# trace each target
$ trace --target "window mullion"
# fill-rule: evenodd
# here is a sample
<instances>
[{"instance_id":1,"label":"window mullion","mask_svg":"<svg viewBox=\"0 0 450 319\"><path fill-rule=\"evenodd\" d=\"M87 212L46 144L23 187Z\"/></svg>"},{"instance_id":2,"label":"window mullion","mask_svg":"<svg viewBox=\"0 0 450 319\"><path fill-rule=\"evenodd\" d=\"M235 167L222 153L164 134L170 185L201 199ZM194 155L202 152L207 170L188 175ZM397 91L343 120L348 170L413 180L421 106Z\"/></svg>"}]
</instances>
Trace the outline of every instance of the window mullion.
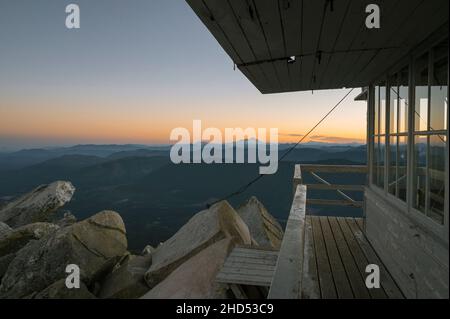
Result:
<instances>
[{"instance_id":1,"label":"window mullion","mask_svg":"<svg viewBox=\"0 0 450 319\"><path fill-rule=\"evenodd\" d=\"M385 160L384 171L384 189L387 194L389 191L389 180L390 158L390 103L390 87L389 78L386 78L385 87L385 154L384 162Z\"/></svg>"},{"instance_id":2,"label":"window mullion","mask_svg":"<svg viewBox=\"0 0 450 319\"><path fill-rule=\"evenodd\" d=\"M426 180L425 189L425 215L428 216L430 215L430 188L431 184L430 173L430 163L431 157L430 150L431 135L427 135L426 159L426 177L425 182ZM431 133L433 129L431 125L431 86L433 82L433 63L434 59L433 50L431 49L428 53L428 85L427 92L428 90L427 119L427 131Z\"/></svg>"},{"instance_id":3,"label":"window mullion","mask_svg":"<svg viewBox=\"0 0 450 319\"><path fill-rule=\"evenodd\" d=\"M430 135L428 135L426 139L427 140L426 151L426 168L425 187L425 216L429 216L430 196Z\"/></svg>"},{"instance_id":4,"label":"window mullion","mask_svg":"<svg viewBox=\"0 0 450 319\"><path fill-rule=\"evenodd\" d=\"M400 196L399 191L399 177L400 179L399 172L399 168L398 166L400 161L399 160L399 155L400 157L399 150L399 137L396 133L395 137L396 141L396 165L395 178L396 182L395 189L395 193L396 197L398 197Z\"/></svg>"},{"instance_id":5,"label":"window mullion","mask_svg":"<svg viewBox=\"0 0 450 319\"><path fill-rule=\"evenodd\" d=\"M400 176L399 171L399 167L398 167L400 160L399 155L400 157L400 146L399 148L400 137L399 132L400 134L400 87L401 86L397 85L397 95L395 99L396 103L395 107L396 107L397 112L396 110L397 115L396 120L396 130L397 136L396 134L397 144L396 155L397 155L396 176L398 183L397 181L396 190L396 196L400 198L400 191L399 180ZM399 73L397 77L397 84L401 83L401 73Z\"/></svg>"},{"instance_id":6,"label":"window mullion","mask_svg":"<svg viewBox=\"0 0 450 319\"><path fill-rule=\"evenodd\" d=\"M413 196L415 192L414 182L414 178L412 178L414 175L414 136L413 132L414 130L414 126L415 90L412 88L415 88L414 75L413 77L414 70L413 57L411 56L410 58L408 79L409 85L408 96L409 100L407 112L408 120L408 127L407 134L408 132L407 151L407 170L409 178L407 182L407 203L408 211L410 211L413 205Z\"/></svg>"},{"instance_id":7,"label":"window mullion","mask_svg":"<svg viewBox=\"0 0 450 319\"><path fill-rule=\"evenodd\" d=\"M446 170L445 179L445 186L446 190L445 194L444 211L444 223L447 234L446 238L448 239L449 229L449 144L449 116L450 118L449 109L449 104L447 101L447 122L446 126L445 126L447 130L446 135L446 157L445 161L446 165L445 172ZM450 73L447 69L447 99L450 97L449 82ZM447 68L450 64L450 55L449 48L447 48Z\"/></svg>"}]
</instances>

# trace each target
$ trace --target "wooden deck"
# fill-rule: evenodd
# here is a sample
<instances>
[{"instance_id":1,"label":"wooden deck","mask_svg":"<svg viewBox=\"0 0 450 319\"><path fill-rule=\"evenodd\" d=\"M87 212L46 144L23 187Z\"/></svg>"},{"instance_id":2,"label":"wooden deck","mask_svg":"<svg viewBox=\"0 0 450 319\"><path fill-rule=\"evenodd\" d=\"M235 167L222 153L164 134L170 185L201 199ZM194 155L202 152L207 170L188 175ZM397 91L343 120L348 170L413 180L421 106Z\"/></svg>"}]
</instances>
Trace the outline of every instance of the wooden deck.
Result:
<instances>
[{"instance_id":1,"label":"wooden deck","mask_svg":"<svg viewBox=\"0 0 450 319\"><path fill-rule=\"evenodd\" d=\"M352 299L405 298L401 291L364 234L364 224L362 218L326 216L311 216L306 213L308 185L302 184L302 174L300 165L296 165L293 180L293 199L281 246L278 252L255 247L237 247L229 255L217 277L218 282L228 284L237 298L246 298L244 286L269 287L268 293L263 296L272 299ZM367 171L365 166L328 166L306 165L306 171L341 172L361 173ZM380 288L366 288L366 278L370 275L366 271L367 265L378 265L380 273ZM340 205L357 203L340 189L354 189L358 185L332 185L318 176L319 181L329 189L336 191L344 198L345 203L337 203Z\"/></svg>"},{"instance_id":2,"label":"wooden deck","mask_svg":"<svg viewBox=\"0 0 450 319\"><path fill-rule=\"evenodd\" d=\"M216 278L217 282L228 284L235 294L241 298L246 298L240 287L245 286L270 287L274 298L331 299L368 299L405 298L365 236L363 230L363 219L346 217L323 217L306 215L304 226L304 251L293 259L285 260L277 260L281 252L255 247L236 247L230 254ZM380 269L380 288L368 289L365 284L365 280L368 274L365 270L368 264L377 264ZM297 270L301 278L296 283L295 276L286 275L291 271L287 267L299 265L298 260L302 265ZM284 271L278 271L277 267L282 267Z\"/></svg>"},{"instance_id":3,"label":"wooden deck","mask_svg":"<svg viewBox=\"0 0 450 319\"><path fill-rule=\"evenodd\" d=\"M237 247L230 253L221 270L216 277L216 281L222 283L243 285L269 287L271 283L278 256L278 252L273 250L268 250L256 247Z\"/></svg>"},{"instance_id":4,"label":"wooden deck","mask_svg":"<svg viewBox=\"0 0 450 319\"><path fill-rule=\"evenodd\" d=\"M298 298L349 299L362 299L403 298L403 295L363 233L363 218L329 217L306 216L305 227L304 261L302 275L301 296ZM368 275L365 271L368 264L377 264L380 269L380 288L368 289L365 284L365 280Z\"/></svg>"}]
</instances>

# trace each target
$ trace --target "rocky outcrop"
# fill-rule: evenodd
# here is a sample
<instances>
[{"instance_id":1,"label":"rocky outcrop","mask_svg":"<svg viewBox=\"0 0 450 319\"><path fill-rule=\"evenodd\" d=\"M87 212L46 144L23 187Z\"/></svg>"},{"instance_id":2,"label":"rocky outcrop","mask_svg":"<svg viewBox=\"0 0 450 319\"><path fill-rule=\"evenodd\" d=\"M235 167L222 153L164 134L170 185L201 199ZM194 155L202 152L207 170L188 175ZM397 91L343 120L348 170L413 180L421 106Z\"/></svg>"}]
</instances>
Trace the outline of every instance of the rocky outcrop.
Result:
<instances>
[{"instance_id":1,"label":"rocky outcrop","mask_svg":"<svg viewBox=\"0 0 450 319\"><path fill-rule=\"evenodd\" d=\"M250 245L251 241L251 237L247 226L232 207L225 200L214 205L208 209L200 212L195 215L173 236L165 242L156 248L152 255L152 265L145 275L145 279L151 288L168 276L171 272L187 260L212 244L225 238L230 238L234 243Z\"/></svg>"},{"instance_id":2,"label":"rocky outcrop","mask_svg":"<svg viewBox=\"0 0 450 319\"><path fill-rule=\"evenodd\" d=\"M4 256L8 254L14 253L23 247L31 240L37 240L42 238L54 232L60 228L56 225L48 223L35 223L20 227L11 231L7 236L0 240L0 256Z\"/></svg>"},{"instance_id":3,"label":"rocky outcrop","mask_svg":"<svg viewBox=\"0 0 450 319\"><path fill-rule=\"evenodd\" d=\"M125 299L138 298L145 294L149 289L144 279L144 275L151 265L151 255L142 256L128 255L115 268L105 279L101 285L101 289L98 295L100 298L117 299Z\"/></svg>"},{"instance_id":4,"label":"rocky outcrop","mask_svg":"<svg viewBox=\"0 0 450 319\"><path fill-rule=\"evenodd\" d=\"M2 278L6 272L9 265L15 257L17 252L23 247L31 240L37 240L42 238L56 231L59 227L53 224L45 223L33 223L35 224L26 225L10 231L6 236L0 239L0 278Z\"/></svg>"},{"instance_id":5,"label":"rocky outcrop","mask_svg":"<svg viewBox=\"0 0 450 319\"><path fill-rule=\"evenodd\" d=\"M12 230L13 229L6 224L2 222L0 222L0 240L1 240L7 236Z\"/></svg>"},{"instance_id":6,"label":"rocky outcrop","mask_svg":"<svg viewBox=\"0 0 450 319\"><path fill-rule=\"evenodd\" d=\"M230 238L225 238L209 246L185 262L175 270L165 279L141 298L146 299L215 299L219 298L222 299L226 298L226 288L221 284L215 282L216 275L221 268L226 258L234 246L234 241Z\"/></svg>"},{"instance_id":7,"label":"rocky outcrop","mask_svg":"<svg viewBox=\"0 0 450 319\"><path fill-rule=\"evenodd\" d=\"M14 228L37 222L47 221L51 214L55 212L72 198L75 190L74 186L70 182L58 181L47 185L43 185L38 187L31 192L6 205L7 206L0 210L0 222L3 222Z\"/></svg>"},{"instance_id":8,"label":"rocky outcrop","mask_svg":"<svg viewBox=\"0 0 450 319\"><path fill-rule=\"evenodd\" d=\"M125 227L121 217L117 213L110 211L103 211L85 220L68 227L58 229L54 233L39 240L32 240L16 254L3 277L0 288L0 298L22 298L41 291L57 281L66 277L65 269L68 264L75 264L79 266L81 273L81 280L88 286L99 278L100 274L106 273L114 260L126 254L127 243Z\"/></svg>"},{"instance_id":9,"label":"rocky outcrop","mask_svg":"<svg viewBox=\"0 0 450 319\"><path fill-rule=\"evenodd\" d=\"M146 245L140 256L132 255L128 252L125 226L119 214L112 211L104 211L77 223L75 216L59 209L72 198L75 189L70 182L57 182L37 188L0 209L0 298L74 299L107 298L227 298L226 287L214 280L232 249L237 245L253 245L279 247L284 233L279 224L256 198L251 198L236 211L227 201L223 201L195 215L169 239L155 248ZM65 286L66 268L70 264L76 264L80 270L80 289L70 289Z\"/></svg>"},{"instance_id":10,"label":"rocky outcrop","mask_svg":"<svg viewBox=\"0 0 450 319\"><path fill-rule=\"evenodd\" d=\"M279 249L283 236L283 231L280 225L268 212L261 202L260 203L256 197L251 197L248 201L238 208L237 212L242 219L247 225L251 235L255 242L260 246L265 246Z\"/></svg>"},{"instance_id":11,"label":"rocky outcrop","mask_svg":"<svg viewBox=\"0 0 450 319\"><path fill-rule=\"evenodd\" d=\"M79 288L73 289L68 289L65 284L65 279L61 279L54 283L49 286L40 292L36 294L29 296L29 298L38 299L94 299L96 298L88 289L85 284L81 282Z\"/></svg>"}]
</instances>

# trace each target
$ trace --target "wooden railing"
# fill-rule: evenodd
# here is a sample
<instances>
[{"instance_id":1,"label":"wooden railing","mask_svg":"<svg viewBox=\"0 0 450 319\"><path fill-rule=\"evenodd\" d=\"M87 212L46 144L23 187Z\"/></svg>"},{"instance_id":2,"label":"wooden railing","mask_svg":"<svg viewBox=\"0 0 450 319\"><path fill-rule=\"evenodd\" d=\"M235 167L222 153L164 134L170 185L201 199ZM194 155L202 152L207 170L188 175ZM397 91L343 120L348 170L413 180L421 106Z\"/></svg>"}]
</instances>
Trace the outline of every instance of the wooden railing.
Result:
<instances>
[{"instance_id":1,"label":"wooden railing","mask_svg":"<svg viewBox=\"0 0 450 319\"><path fill-rule=\"evenodd\" d=\"M367 174L367 166L359 165L323 165L301 164L297 164L295 167L293 182L294 188L295 189L297 185L303 184L310 190L326 190L335 191L343 199L339 200L311 199L307 199L305 204L314 205L348 206L362 208L364 202L355 200L346 194L344 191L355 191L364 192L364 185L331 184L326 180L318 175L317 173L336 173L359 174ZM308 172L319 183L304 183L302 176L302 172Z\"/></svg>"},{"instance_id":2,"label":"wooden railing","mask_svg":"<svg viewBox=\"0 0 450 319\"><path fill-rule=\"evenodd\" d=\"M295 165L293 181L293 199L291 208L280 249L278 255L277 261L268 296L269 299L296 299L301 298L304 257L306 208L306 203L317 203L323 205L344 205L362 207L362 202L355 201L342 191L364 191L363 185L333 185L316 174L317 172L336 173L367 173L367 166L361 166L351 165L347 166L339 165ZM332 190L338 192L339 195L343 197L343 200L307 200L307 191L309 189ZM302 170L311 174L321 184L307 184L303 183Z\"/></svg>"},{"instance_id":3,"label":"wooden railing","mask_svg":"<svg viewBox=\"0 0 450 319\"><path fill-rule=\"evenodd\" d=\"M300 298L301 288L302 282L303 256L305 232L306 200L307 187L304 185L297 185L295 188L294 196L288 220L286 226L277 261L271 285L268 296L269 299L296 299Z\"/></svg>"}]
</instances>

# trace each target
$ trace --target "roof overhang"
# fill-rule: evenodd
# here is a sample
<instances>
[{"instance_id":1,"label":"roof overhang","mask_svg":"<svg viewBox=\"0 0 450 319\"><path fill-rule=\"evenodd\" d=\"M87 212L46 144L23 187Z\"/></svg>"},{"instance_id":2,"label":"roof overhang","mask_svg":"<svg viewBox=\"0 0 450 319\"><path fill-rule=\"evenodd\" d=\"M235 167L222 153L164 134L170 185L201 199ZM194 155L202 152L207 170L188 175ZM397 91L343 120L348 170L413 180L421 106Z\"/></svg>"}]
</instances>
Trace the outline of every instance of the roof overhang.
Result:
<instances>
[{"instance_id":1,"label":"roof overhang","mask_svg":"<svg viewBox=\"0 0 450 319\"><path fill-rule=\"evenodd\" d=\"M186 0L187 2L241 71L263 93L274 93L305 90L334 89L346 87L364 87L405 56L416 46L426 39L436 30L448 24L449 8L448 0L300 0ZM364 23L368 14L365 12L366 6L372 3L378 4L381 10L381 29L368 29Z\"/></svg>"}]
</instances>

